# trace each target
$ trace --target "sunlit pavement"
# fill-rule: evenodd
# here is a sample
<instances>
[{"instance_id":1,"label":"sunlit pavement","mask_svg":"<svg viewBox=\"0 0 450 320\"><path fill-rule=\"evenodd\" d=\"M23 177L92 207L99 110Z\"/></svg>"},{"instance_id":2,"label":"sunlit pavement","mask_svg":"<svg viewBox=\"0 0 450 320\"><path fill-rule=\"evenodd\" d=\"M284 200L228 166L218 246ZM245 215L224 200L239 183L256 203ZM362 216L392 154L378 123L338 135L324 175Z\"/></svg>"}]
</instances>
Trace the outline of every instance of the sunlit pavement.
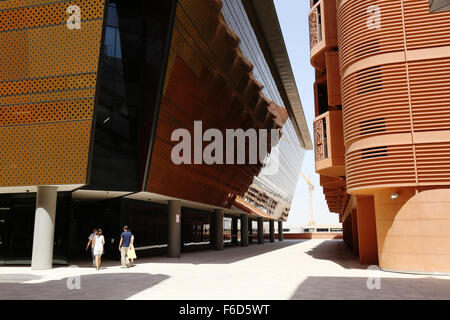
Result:
<instances>
[{"instance_id":1,"label":"sunlit pavement","mask_svg":"<svg viewBox=\"0 0 450 320\"><path fill-rule=\"evenodd\" d=\"M78 262L79 268L61 267L45 271L34 271L27 267L0 266L0 299L198 299L202 300L217 299L378 299L450 299L450 277L401 274L367 270L367 266L361 266L358 261L340 240L323 240L293 241L287 240L282 242L268 243L261 245L254 244L246 248L229 248L219 252L210 250L182 254L181 259L158 257L135 260L137 264L134 268L121 269L117 261L107 261L102 270L97 271L90 266L90 261Z\"/></svg>"}]
</instances>

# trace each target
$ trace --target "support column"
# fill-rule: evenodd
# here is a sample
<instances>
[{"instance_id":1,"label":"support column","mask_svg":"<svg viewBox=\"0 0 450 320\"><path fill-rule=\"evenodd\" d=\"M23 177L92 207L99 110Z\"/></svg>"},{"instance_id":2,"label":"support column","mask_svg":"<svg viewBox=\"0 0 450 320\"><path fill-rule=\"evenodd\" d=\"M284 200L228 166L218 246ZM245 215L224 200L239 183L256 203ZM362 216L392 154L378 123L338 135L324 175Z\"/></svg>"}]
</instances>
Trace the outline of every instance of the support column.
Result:
<instances>
[{"instance_id":1,"label":"support column","mask_svg":"<svg viewBox=\"0 0 450 320\"><path fill-rule=\"evenodd\" d=\"M251 243L253 242L253 229L252 224L253 226L253 221L249 219L248 228L248 242Z\"/></svg>"},{"instance_id":2,"label":"support column","mask_svg":"<svg viewBox=\"0 0 450 320\"><path fill-rule=\"evenodd\" d=\"M354 208L351 213L352 219L352 223L353 249L354 255L359 256L359 248L358 231L357 212L356 208L355 210Z\"/></svg>"},{"instance_id":3,"label":"support column","mask_svg":"<svg viewBox=\"0 0 450 320\"><path fill-rule=\"evenodd\" d=\"M246 214L241 214L240 219L241 217L241 246L243 247L247 247L248 245L248 215Z\"/></svg>"},{"instance_id":4,"label":"support column","mask_svg":"<svg viewBox=\"0 0 450 320\"><path fill-rule=\"evenodd\" d=\"M215 210L213 215L214 225L214 229L215 229L213 234L214 236L214 242L213 240L215 250L223 250L224 246L223 241L223 223L224 213L222 209L218 209L216 210Z\"/></svg>"},{"instance_id":5,"label":"support column","mask_svg":"<svg viewBox=\"0 0 450 320\"><path fill-rule=\"evenodd\" d=\"M282 226L283 222L282 221L278 221L278 239L279 241L283 241L283 224Z\"/></svg>"},{"instance_id":6,"label":"support column","mask_svg":"<svg viewBox=\"0 0 450 320\"><path fill-rule=\"evenodd\" d=\"M236 246L238 243L238 219L237 217L233 217L232 219L231 232L231 238L232 246Z\"/></svg>"},{"instance_id":7,"label":"support column","mask_svg":"<svg viewBox=\"0 0 450 320\"><path fill-rule=\"evenodd\" d=\"M258 239L258 244L264 244L264 229L263 218L258 218L257 221Z\"/></svg>"},{"instance_id":8,"label":"support column","mask_svg":"<svg viewBox=\"0 0 450 320\"><path fill-rule=\"evenodd\" d=\"M275 233L274 220L270 220L269 223L270 240L271 243L275 242Z\"/></svg>"},{"instance_id":9,"label":"support column","mask_svg":"<svg viewBox=\"0 0 450 320\"><path fill-rule=\"evenodd\" d=\"M179 257L181 253L181 201L177 200L170 200L168 203L168 257Z\"/></svg>"},{"instance_id":10,"label":"support column","mask_svg":"<svg viewBox=\"0 0 450 320\"><path fill-rule=\"evenodd\" d=\"M349 248L349 249L353 251L353 246L352 221L352 216L350 212L345 218L342 223L343 227L343 231L344 241L347 245Z\"/></svg>"},{"instance_id":11,"label":"support column","mask_svg":"<svg viewBox=\"0 0 450 320\"><path fill-rule=\"evenodd\" d=\"M360 262L361 264L374 265L378 265L378 255L377 240L376 225L375 212L374 197L361 197L357 196L357 215L358 243Z\"/></svg>"},{"instance_id":12,"label":"support column","mask_svg":"<svg viewBox=\"0 0 450 320\"><path fill-rule=\"evenodd\" d=\"M35 222L33 240L32 259L31 268L34 270L44 270L51 269L53 264L53 249L57 198L57 187L43 186L37 188L37 195L35 217Z\"/></svg>"},{"instance_id":13,"label":"support column","mask_svg":"<svg viewBox=\"0 0 450 320\"><path fill-rule=\"evenodd\" d=\"M215 215L213 212L210 216L209 236L209 240L211 248L215 248L215 244L216 236L215 231L216 233L216 222Z\"/></svg>"}]
</instances>

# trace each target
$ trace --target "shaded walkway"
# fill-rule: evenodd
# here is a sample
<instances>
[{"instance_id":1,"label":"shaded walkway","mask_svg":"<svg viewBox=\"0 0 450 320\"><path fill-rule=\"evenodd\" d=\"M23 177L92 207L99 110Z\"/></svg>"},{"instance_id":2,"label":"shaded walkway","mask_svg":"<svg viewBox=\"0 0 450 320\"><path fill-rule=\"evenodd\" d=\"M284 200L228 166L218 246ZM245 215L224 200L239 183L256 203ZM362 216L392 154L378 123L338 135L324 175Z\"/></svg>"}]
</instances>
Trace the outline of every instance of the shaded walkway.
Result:
<instances>
[{"instance_id":1,"label":"shaded walkway","mask_svg":"<svg viewBox=\"0 0 450 320\"><path fill-rule=\"evenodd\" d=\"M289 241L280 242L276 241L275 243L266 242L262 245L254 243L249 245L249 247L242 247L238 246L228 247L221 251L216 251L212 249L194 251L184 252L180 255L180 258L168 258L164 255L144 258L136 260L136 263L163 263L186 264L192 264L196 265L203 264L230 264L234 263L278 250L294 245L299 242ZM70 264L83 267L91 268L92 264L87 260L81 260L71 261ZM111 267L120 265L120 260L107 260L102 262L102 266L107 267ZM136 255L140 255L138 251Z\"/></svg>"}]
</instances>

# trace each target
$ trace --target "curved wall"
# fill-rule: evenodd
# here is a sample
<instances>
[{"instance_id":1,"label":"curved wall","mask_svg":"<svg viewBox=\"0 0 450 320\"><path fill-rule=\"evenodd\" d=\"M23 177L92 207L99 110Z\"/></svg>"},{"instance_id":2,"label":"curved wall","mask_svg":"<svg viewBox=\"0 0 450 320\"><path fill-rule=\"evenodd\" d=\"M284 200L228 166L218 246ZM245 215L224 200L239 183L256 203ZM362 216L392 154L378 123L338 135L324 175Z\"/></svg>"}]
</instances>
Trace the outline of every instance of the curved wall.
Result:
<instances>
[{"instance_id":1,"label":"curved wall","mask_svg":"<svg viewBox=\"0 0 450 320\"><path fill-rule=\"evenodd\" d=\"M375 192L375 202L377 237L379 261L380 268L387 270L431 273L435 272L450 273L450 189L438 189L426 190L416 193L415 188L406 188L402 189L383 189ZM391 200L391 194L395 192L399 193L399 199Z\"/></svg>"},{"instance_id":2,"label":"curved wall","mask_svg":"<svg viewBox=\"0 0 450 320\"><path fill-rule=\"evenodd\" d=\"M338 11L338 27L342 84L344 136L346 148L347 184L349 193L372 194L375 189L396 186L429 186L450 184L450 159L447 155L450 149L450 75L450 13L430 14L427 1L419 0L385 1L356 1L341 1ZM368 9L372 5L378 6L380 14L379 28L373 27Z\"/></svg>"},{"instance_id":3,"label":"curved wall","mask_svg":"<svg viewBox=\"0 0 450 320\"><path fill-rule=\"evenodd\" d=\"M343 107L344 138L346 149L347 192L352 194L375 195L379 261L382 268L400 271L441 272L450 272L450 246L441 243L450 240L450 204L444 201L450 194L445 188L450 185L450 26L450 12L440 13L429 13L428 0L373 1L353 0L338 1L338 31ZM398 191L401 197L394 201L390 195ZM421 192L425 188L431 190Z\"/></svg>"}]
</instances>

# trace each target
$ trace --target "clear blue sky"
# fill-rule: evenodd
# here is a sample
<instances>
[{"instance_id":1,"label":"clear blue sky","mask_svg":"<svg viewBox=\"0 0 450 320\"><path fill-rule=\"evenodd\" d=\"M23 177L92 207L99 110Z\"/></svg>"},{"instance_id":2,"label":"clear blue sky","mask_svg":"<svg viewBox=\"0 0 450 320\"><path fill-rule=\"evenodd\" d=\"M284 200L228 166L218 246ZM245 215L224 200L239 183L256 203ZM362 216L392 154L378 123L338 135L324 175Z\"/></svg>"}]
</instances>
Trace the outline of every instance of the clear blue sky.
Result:
<instances>
[{"instance_id":1,"label":"clear blue sky","mask_svg":"<svg viewBox=\"0 0 450 320\"><path fill-rule=\"evenodd\" d=\"M308 16L310 8L310 2L306 0L274 0L285 40L292 67L308 124L311 136L313 138L312 129L312 125L314 118L314 97L313 92L314 74L314 70L309 61L310 56ZM319 176L315 173L314 166L314 156L313 151L307 151L305 157L303 164L302 169L306 176L310 175L312 183L315 185L314 198L314 217L317 224L331 224L338 223L338 215L329 212L320 185ZM307 224L309 220L309 209L308 186L301 176L297 184L296 193L294 197L288 221L285 226L294 227L300 227Z\"/></svg>"}]
</instances>

